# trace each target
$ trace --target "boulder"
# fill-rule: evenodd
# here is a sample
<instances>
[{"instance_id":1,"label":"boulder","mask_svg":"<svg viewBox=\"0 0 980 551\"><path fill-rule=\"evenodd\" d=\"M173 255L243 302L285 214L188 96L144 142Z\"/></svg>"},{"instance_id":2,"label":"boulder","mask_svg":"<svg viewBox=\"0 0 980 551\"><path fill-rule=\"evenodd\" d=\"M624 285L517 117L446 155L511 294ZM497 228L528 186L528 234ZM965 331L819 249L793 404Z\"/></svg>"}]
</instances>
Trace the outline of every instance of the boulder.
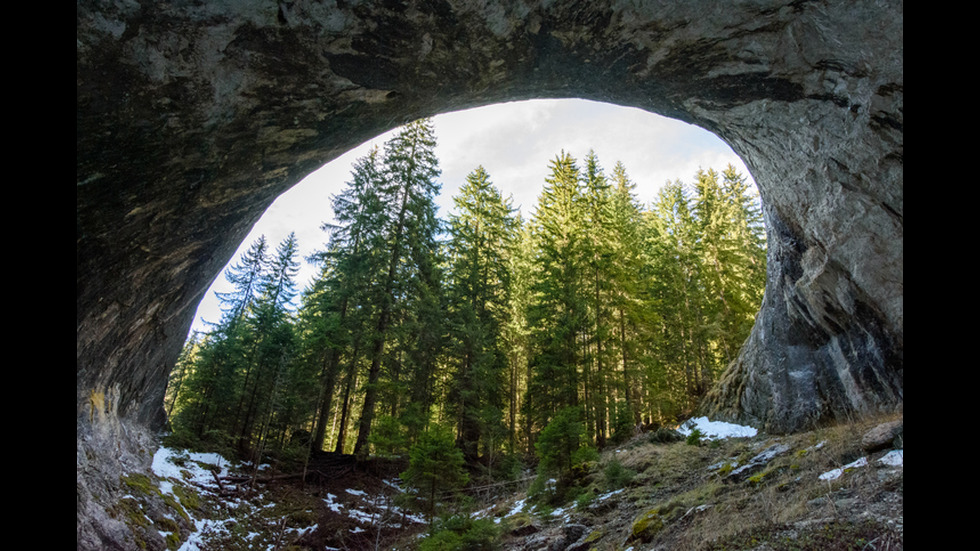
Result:
<instances>
[{"instance_id":1,"label":"boulder","mask_svg":"<svg viewBox=\"0 0 980 551\"><path fill-rule=\"evenodd\" d=\"M892 448L903 449L903 420L897 420L880 424L869 430L863 435L861 443L863 450L870 454Z\"/></svg>"}]
</instances>

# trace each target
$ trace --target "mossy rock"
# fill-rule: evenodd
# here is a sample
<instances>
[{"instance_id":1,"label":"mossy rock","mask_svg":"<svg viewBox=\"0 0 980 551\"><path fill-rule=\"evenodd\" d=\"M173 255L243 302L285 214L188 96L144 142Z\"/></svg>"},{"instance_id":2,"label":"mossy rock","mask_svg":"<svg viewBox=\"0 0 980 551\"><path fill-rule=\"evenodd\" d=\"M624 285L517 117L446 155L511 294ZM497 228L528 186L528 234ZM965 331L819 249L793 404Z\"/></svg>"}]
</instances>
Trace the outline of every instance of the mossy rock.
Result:
<instances>
[{"instance_id":1,"label":"mossy rock","mask_svg":"<svg viewBox=\"0 0 980 551\"><path fill-rule=\"evenodd\" d=\"M665 524L661 508L658 507L650 510L640 515L633 523L631 530L631 534L629 541L649 542L663 529Z\"/></svg>"},{"instance_id":2,"label":"mossy rock","mask_svg":"<svg viewBox=\"0 0 980 551\"><path fill-rule=\"evenodd\" d=\"M316 525L318 518L316 511L301 510L292 512L287 515L291 527L302 526L306 527Z\"/></svg>"},{"instance_id":3,"label":"mossy rock","mask_svg":"<svg viewBox=\"0 0 980 551\"><path fill-rule=\"evenodd\" d=\"M179 501L182 506L196 511L201 508L201 500L199 494L193 491L188 489L181 485L178 484L173 486L173 493Z\"/></svg>"},{"instance_id":4,"label":"mossy rock","mask_svg":"<svg viewBox=\"0 0 980 551\"><path fill-rule=\"evenodd\" d=\"M160 493L157 484L149 476L138 473L133 473L120 477L123 484L131 490L140 494L145 495L158 496Z\"/></svg>"},{"instance_id":5,"label":"mossy rock","mask_svg":"<svg viewBox=\"0 0 980 551\"><path fill-rule=\"evenodd\" d=\"M520 512L505 518L505 525L510 534L520 536L529 535L537 532L541 529L535 524L532 516L525 512Z\"/></svg>"},{"instance_id":6,"label":"mossy rock","mask_svg":"<svg viewBox=\"0 0 980 551\"><path fill-rule=\"evenodd\" d=\"M685 438L682 434L675 430L666 428L659 428L655 431L650 433L648 437L649 442L654 443L671 443L685 440Z\"/></svg>"}]
</instances>

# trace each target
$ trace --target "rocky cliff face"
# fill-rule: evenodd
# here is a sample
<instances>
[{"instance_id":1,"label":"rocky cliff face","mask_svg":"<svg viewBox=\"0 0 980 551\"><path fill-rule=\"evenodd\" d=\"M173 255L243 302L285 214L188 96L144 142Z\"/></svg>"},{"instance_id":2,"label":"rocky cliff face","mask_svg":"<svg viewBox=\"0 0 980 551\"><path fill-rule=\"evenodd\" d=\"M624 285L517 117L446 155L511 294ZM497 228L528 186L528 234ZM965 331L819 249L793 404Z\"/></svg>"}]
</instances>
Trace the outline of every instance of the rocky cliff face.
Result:
<instances>
[{"instance_id":1,"label":"rocky cliff face","mask_svg":"<svg viewBox=\"0 0 980 551\"><path fill-rule=\"evenodd\" d=\"M716 2L382 1L139 3L126 0L81 0L77 5L77 165L76 169L77 409L80 453L100 454L80 436L89 430L94 396L117 392L111 411L126 423L145 428L160 428L166 375L177 355L200 297L273 198L316 168L363 141L413 118L496 102L541 97L578 97L638 107L702 126L725 139L746 162L763 195L770 229L770 272L765 302L750 340L706 408L717 414L787 432L829 419L900 405L903 385L903 3L841 1L720 3Z\"/></svg>"}]
</instances>

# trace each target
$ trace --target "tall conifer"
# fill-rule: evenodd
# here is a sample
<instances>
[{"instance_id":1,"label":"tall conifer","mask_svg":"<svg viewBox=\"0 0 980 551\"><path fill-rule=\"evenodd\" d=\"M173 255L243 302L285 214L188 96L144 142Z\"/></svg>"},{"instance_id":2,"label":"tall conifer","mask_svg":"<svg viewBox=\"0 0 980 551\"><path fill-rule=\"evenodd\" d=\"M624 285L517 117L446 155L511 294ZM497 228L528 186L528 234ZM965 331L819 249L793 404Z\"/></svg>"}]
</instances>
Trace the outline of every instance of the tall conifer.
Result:
<instances>
[{"instance_id":1,"label":"tall conifer","mask_svg":"<svg viewBox=\"0 0 980 551\"><path fill-rule=\"evenodd\" d=\"M393 318L401 295L395 292L404 290L413 271L428 261L426 254L435 253L435 236L438 229L434 199L440 187L436 179L440 173L434 151L436 143L431 121L423 119L406 125L385 145L383 185L379 197L389 211L384 234L385 247L377 252L388 266L376 284L372 299L376 309L368 353L370 361L354 453L360 455L365 455L378 400L386 342L389 341Z\"/></svg>"},{"instance_id":2,"label":"tall conifer","mask_svg":"<svg viewBox=\"0 0 980 551\"><path fill-rule=\"evenodd\" d=\"M542 192L533 221L535 247L536 279L532 285L532 298L527 316L532 346L529 359L531 374L526 393L525 405L528 422L539 430L562 408L579 405L579 390L582 355L581 342L586 326L584 246L583 237L576 225L583 215L583 202L580 173L575 160L563 151L550 163L551 173Z\"/></svg>"},{"instance_id":3,"label":"tall conifer","mask_svg":"<svg viewBox=\"0 0 980 551\"><path fill-rule=\"evenodd\" d=\"M510 273L508 267L511 245L514 239L515 223L510 205L493 185L482 166L468 175L459 193L454 199L456 210L450 215L448 252L449 258L449 315L452 344L448 357L456 366L452 379L451 398L456 409L458 438L468 462L477 458L480 441L501 432L507 357L502 339L503 331L509 312Z\"/></svg>"}]
</instances>

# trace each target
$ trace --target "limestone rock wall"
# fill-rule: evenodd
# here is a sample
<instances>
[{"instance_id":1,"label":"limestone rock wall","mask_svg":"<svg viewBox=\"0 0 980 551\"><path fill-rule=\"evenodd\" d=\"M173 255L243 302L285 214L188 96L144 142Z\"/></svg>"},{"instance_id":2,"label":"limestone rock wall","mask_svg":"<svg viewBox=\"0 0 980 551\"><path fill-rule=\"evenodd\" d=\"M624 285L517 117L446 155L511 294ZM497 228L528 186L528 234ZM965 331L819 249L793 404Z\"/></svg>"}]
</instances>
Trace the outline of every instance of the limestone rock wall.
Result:
<instances>
[{"instance_id":1,"label":"limestone rock wall","mask_svg":"<svg viewBox=\"0 0 980 551\"><path fill-rule=\"evenodd\" d=\"M141 2L130 0L81 0L76 4L77 162L76 168L77 420L86 427L92 394L118 388L118 416L145 427L160 428L166 376L177 356L199 300L254 223L274 198L313 170L373 136L415 118L473 106L538 97L577 97L638 107L699 125L721 136L747 163L762 193L770 230L770 272L765 302L752 335L705 410L775 430L792 430L833 418L901 405L903 381L903 8L901 1L716 1L380 0Z\"/></svg>"}]
</instances>

